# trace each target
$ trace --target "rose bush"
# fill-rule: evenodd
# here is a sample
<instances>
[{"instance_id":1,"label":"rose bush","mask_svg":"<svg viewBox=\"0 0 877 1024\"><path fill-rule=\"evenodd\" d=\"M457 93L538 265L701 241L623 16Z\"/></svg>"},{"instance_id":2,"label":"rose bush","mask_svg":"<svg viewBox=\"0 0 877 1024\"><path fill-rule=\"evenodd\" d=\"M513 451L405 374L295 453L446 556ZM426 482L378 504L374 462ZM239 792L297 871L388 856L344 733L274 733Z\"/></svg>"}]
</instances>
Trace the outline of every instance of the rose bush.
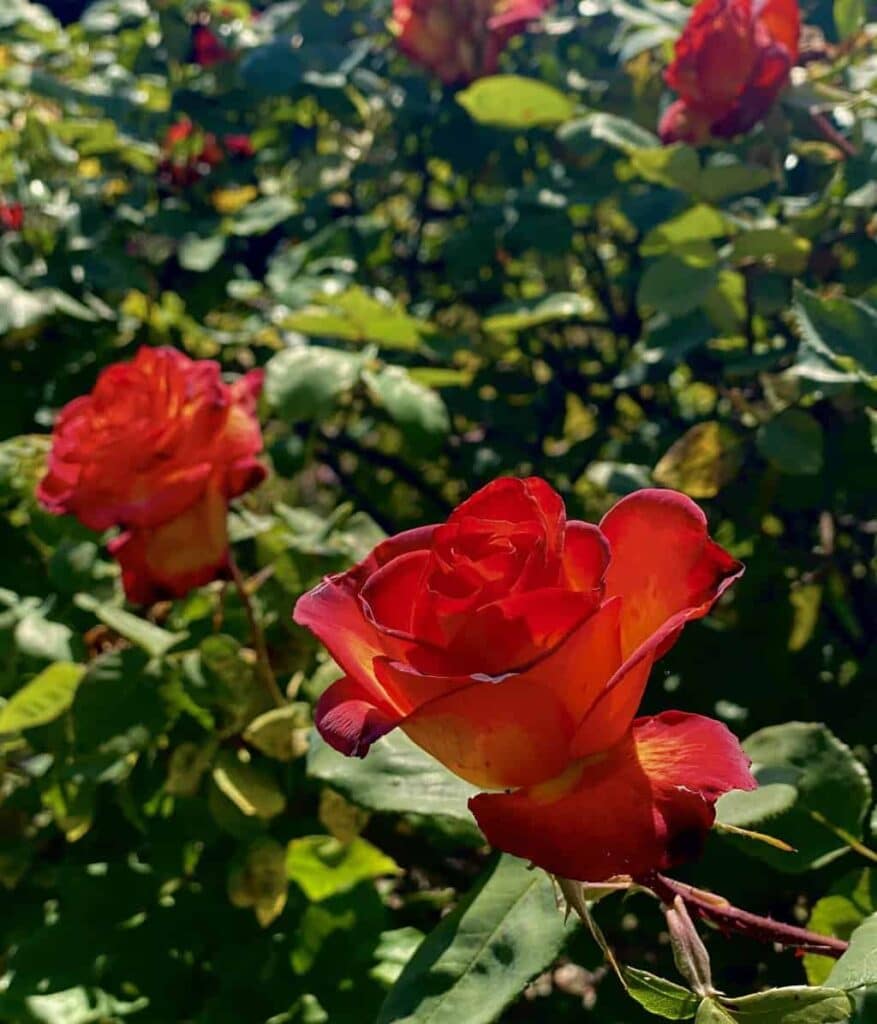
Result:
<instances>
[{"instance_id":1,"label":"rose bush","mask_svg":"<svg viewBox=\"0 0 877 1024\"><path fill-rule=\"evenodd\" d=\"M38 488L38 498L50 512L72 514L90 529L104 530L117 525L124 531L110 543L109 551L121 564L125 592L131 601L145 604L164 597L184 595L192 588L210 581L226 568L228 558L227 501L258 485L265 476L265 467L255 458L263 445L254 407L262 385L262 371L251 371L229 386L222 381L218 362L192 359L173 349L142 347L132 361L107 367L100 375L92 392L69 403L60 413L55 424L48 469Z\"/></svg>"},{"instance_id":2,"label":"rose bush","mask_svg":"<svg viewBox=\"0 0 877 1024\"><path fill-rule=\"evenodd\" d=\"M412 60L432 72L446 85L466 84L479 77L492 74L497 70L499 57L511 38L522 31L528 22L541 16L549 5L547 0L428 0L394 0L392 28L396 36L399 48Z\"/></svg>"},{"instance_id":3,"label":"rose bush","mask_svg":"<svg viewBox=\"0 0 877 1024\"><path fill-rule=\"evenodd\" d=\"M787 80L791 68L797 60L800 17L797 0L700 0L675 46L675 59L665 72L665 81L681 97L669 106L660 121L659 134L664 142L684 141L699 144L711 136L732 137L750 130L768 111Z\"/></svg>"},{"instance_id":4,"label":"rose bush","mask_svg":"<svg viewBox=\"0 0 877 1024\"><path fill-rule=\"evenodd\" d=\"M372 742L397 726L460 777L494 792L477 795L469 805L490 842L565 877L598 882L616 874L642 875L685 859L712 824L716 798L730 789L755 787L737 740L718 721L674 712L634 719L652 665L673 644L686 622L702 617L744 568L708 537L705 517L691 500L676 492L645 489L619 501L598 526L566 519L562 499L544 480L503 478L488 485L457 507L445 524L412 530L385 541L352 570L329 578L298 601L294 616L325 644L346 675L321 696L314 721L327 742L345 754L364 756Z\"/></svg>"}]
</instances>

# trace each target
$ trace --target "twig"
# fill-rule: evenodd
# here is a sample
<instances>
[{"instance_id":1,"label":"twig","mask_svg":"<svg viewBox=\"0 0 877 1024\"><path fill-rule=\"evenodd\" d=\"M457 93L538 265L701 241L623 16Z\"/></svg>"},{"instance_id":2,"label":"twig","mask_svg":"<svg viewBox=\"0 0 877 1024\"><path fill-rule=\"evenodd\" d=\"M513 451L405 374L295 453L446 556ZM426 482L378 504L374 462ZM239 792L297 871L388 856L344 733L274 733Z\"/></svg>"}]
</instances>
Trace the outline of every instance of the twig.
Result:
<instances>
[{"instance_id":1,"label":"twig","mask_svg":"<svg viewBox=\"0 0 877 1024\"><path fill-rule=\"evenodd\" d=\"M842 940L823 935L757 915L733 906L724 898L666 877L657 873L641 880L665 905L672 906L676 897L681 897L688 910L700 918L713 924L724 933L738 933L760 941L775 943L788 948L838 958L846 951L848 944Z\"/></svg>"},{"instance_id":2,"label":"twig","mask_svg":"<svg viewBox=\"0 0 877 1024\"><path fill-rule=\"evenodd\" d=\"M231 550L228 561L231 577L242 603L248 622L254 648L257 656L258 674L266 691L274 704L279 707L285 706L286 701L277 684L271 665L263 629L257 618L248 587Z\"/></svg>"}]
</instances>

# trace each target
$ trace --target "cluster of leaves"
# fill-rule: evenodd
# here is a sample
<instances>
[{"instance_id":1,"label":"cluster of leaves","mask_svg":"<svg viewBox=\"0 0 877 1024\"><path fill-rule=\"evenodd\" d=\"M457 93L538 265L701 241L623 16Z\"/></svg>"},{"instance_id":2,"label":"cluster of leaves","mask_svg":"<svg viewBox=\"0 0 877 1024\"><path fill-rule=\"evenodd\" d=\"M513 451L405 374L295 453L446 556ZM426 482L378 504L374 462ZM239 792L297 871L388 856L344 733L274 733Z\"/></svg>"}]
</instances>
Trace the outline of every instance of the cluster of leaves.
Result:
<instances>
[{"instance_id":1,"label":"cluster of leaves","mask_svg":"<svg viewBox=\"0 0 877 1024\"><path fill-rule=\"evenodd\" d=\"M291 0L259 10L240 0L99 0L81 11L6 0L0 14L0 199L24 206L22 230L0 233L0 505L5 570L0 599L0 886L0 1018L13 1024L103 1021L438 1022L612 1021L697 1017L698 1024L826 1024L877 1020L877 857L873 848L875 528L877 66L864 4L807 2L803 62L781 104L751 137L708 150L659 146L660 72L688 9L670 0L561 3L506 55L506 72L452 94L395 54L382 3ZM658 907L643 896L606 898L595 910L626 969L622 990L589 937L559 916L549 880L510 858L490 860L464 804L469 791L400 737L386 737L363 762L342 760L310 732L312 702L337 673L289 618L294 600L321 577L362 557L384 533L440 519L469 491L501 474L541 474L564 494L571 518L596 519L620 495L649 483L674 487L705 503L716 537L749 567L735 594L673 651L651 683L646 711L671 705L720 717L747 739L762 788L720 803L724 825L767 832L795 846L792 854L720 830L689 878L744 905L854 941L838 965L709 934L715 976L736 996L699 1002L676 981ZM89 531L41 512L33 498L54 411L92 386L96 372L145 343L176 345L236 370L266 365L263 419L273 476L232 514L232 538L288 704L277 709L262 681L241 596L219 583L141 614L124 608L116 570ZM193 29L207 25L225 52L207 67L195 62ZM166 132L186 119L193 129L170 153ZM217 140L222 157L198 161L207 139Z\"/></svg>"}]
</instances>

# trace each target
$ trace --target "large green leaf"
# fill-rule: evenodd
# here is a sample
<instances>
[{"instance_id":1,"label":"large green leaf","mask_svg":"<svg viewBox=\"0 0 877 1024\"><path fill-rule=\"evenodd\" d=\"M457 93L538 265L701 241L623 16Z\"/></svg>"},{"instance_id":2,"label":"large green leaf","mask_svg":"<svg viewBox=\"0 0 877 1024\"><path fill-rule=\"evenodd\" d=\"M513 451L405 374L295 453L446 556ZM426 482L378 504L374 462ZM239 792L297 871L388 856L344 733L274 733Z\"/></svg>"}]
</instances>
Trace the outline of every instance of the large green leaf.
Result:
<instances>
[{"instance_id":1,"label":"large green leaf","mask_svg":"<svg viewBox=\"0 0 877 1024\"><path fill-rule=\"evenodd\" d=\"M731 1011L732 1018L740 1024L843 1024L850 1019L851 1008L849 999L839 986L832 988L813 988L795 986L771 990L737 998L723 998L721 1002L724 1008Z\"/></svg>"},{"instance_id":2,"label":"large green leaf","mask_svg":"<svg viewBox=\"0 0 877 1024\"><path fill-rule=\"evenodd\" d=\"M413 380L408 372L400 367L386 366L377 371L366 370L363 374L363 379L375 400L384 407L392 420L415 441L437 439L447 433L450 428L448 411L440 395L435 391Z\"/></svg>"},{"instance_id":3,"label":"large green leaf","mask_svg":"<svg viewBox=\"0 0 877 1024\"><path fill-rule=\"evenodd\" d=\"M671 1020L685 1020L695 1016L700 998L687 988L647 971L625 965L622 969L627 992L652 1014Z\"/></svg>"},{"instance_id":4,"label":"large green leaf","mask_svg":"<svg viewBox=\"0 0 877 1024\"><path fill-rule=\"evenodd\" d=\"M756 438L758 448L768 461L782 472L791 475L816 475L822 470L824 444L822 427L811 415L801 409L787 409L761 427Z\"/></svg>"},{"instance_id":5,"label":"large green leaf","mask_svg":"<svg viewBox=\"0 0 877 1024\"><path fill-rule=\"evenodd\" d=\"M877 308L869 303L840 296L824 298L802 287L797 287L793 307L802 337L803 346L841 370L869 377L877 376L877 346L873 343L877 333Z\"/></svg>"},{"instance_id":6,"label":"large green leaf","mask_svg":"<svg viewBox=\"0 0 877 1024\"><path fill-rule=\"evenodd\" d=\"M294 422L310 420L330 409L338 398L354 386L361 374L364 356L320 346L304 346L286 349L271 358L265 368L264 394L269 405L285 418Z\"/></svg>"},{"instance_id":7,"label":"large green leaf","mask_svg":"<svg viewBox=\"0 0 877 1024\"><path fill-rule=\"evenodd\" d=\"M566 932L549 877L538 870L529 870L523 861L504 855L490 869L476 890L425 939L411 960L407 964L380 1011L376 1024L485 1024L498 1020L503 1009L518 997L529 980L551 963L563 946Z\"/></svg>"},{"instance_id":8,"label":"large green leaf","mask_svg":"<svg viewBox=\"0 0 877 1024\"><path fill-rule=\"evenodd\" d=\"M314 732L308 757L308 774L330 784L356 804L375 811L446 816L474 825L466 803L478 790L453 774L419 748L402 731L395 731L375 743L364 760L348 758L335 751Z\"/></svg>"},{"instance_id":9,"label":"large green leaf","mask_svg":"<svg viewBox=\"0 0 877 1024\"><path fill-rule=\"evenodd\" d=\"M15 732L46 724L57 718L71 706L77 689L85 674L85 666L68 662L58 662L48 667L14 694L0 710L0 733Z\"/></svg>"},{"instance_id":10,"label":"large green leaf","mask_svg":"<svg viewBox=\"0 0 877 1024\"><path fill-rule=\"evenodd\" d=\"M140 647L153 657L161 657L187 637L188 633L168 631L117 606L98 601L88 594L78 594L75 599L78 606L93 613L98 619L121 636Z\"/></svg>"},{"instance_id":11,"label":"large green leaf","mask_svg":"<svg viewBox=\"0 0 877 1024\"><path fill-rule=\"evenodd\" d=\"M745 843L747 852L765 859L781 870L796 872L823 865L839 856L849 848L844 835L860 840L864 817L871 800L871 785L866 771L847 746L839 740L822 724L793 722L763 729L749 737L743 744L761 788L751 792L735 792L721 798L717 806L718 821L747 828L756 825L793 846L796 852L784 852L762 843Z\"/></svg>"},{"instance_id":12,"label":"large green leaf","mask_svg":"<svg viewBox=\"0 0 877 1024\"><path fill-rule=\"evenodd\" d=\"M298 884L311 901L320 901L347 890L360 882L386 875L398 874L401 870L395 862L366 840L357 837L346 844L333 836L313 835L292 840L287 847L286 862L287 877Z\"/></svg>"},{"instance_id":13,"label":"large green leaf","mask_svg":"<svg viewBox=\"0 0 877 1024\"><path fill-rule=\"evenodd\" d=\"M476 122L511 129L522 129L557 125L569 119L575 111L575 104L556 88L537 80L514 75L496 75L481 78L456 95L457 100Z\"/></svg>"},{"instance_id":14,"label":"large green leaf","mask_svg":"<svg viewBox=\"0 0 877 1024\"><path fill-rule=\"evenodd\" d=\"M877 985L877 914L873 914L853 932L848 950L838 961L827 980L828 984L846 990L852 990Z\"/></svg>"}]
</instances>

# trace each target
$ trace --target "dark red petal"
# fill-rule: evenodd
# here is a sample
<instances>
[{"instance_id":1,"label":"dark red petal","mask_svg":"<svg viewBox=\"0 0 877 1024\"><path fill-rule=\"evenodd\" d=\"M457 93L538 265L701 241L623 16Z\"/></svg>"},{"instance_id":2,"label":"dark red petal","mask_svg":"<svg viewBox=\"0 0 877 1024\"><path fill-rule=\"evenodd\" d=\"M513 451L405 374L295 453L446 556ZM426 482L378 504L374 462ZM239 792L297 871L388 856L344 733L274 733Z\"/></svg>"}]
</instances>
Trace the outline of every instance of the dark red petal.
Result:
<instances>
[{"instance_id":1,"label":"dark red petal","mask_svg":"<svg viewBox=\"0 0 877 1024\"><path fill-rule=\"evenodd\" d=\"M510 794L481 794L469 801L471 809L488 840L497 848L527 859L561 877L598 882L622 873L640 877L654 870L664 870L695 856L714 820L714 805L719 796L732 789L755 789L748 762L734 736L720 723L700 716L670 712L635 721L631 732L613 749L573 763L560 775L551 781Z\"/></svg>"},{"instance_id":2,"label":"dark red petal","mask_svg":"<svg viewBox=\"0 0 877 1024\"><path fill-rule=\"evenodd\" d=\"M349 677L344 677L331 685L322 695L317 703L314 713L315 726L327 743L344 755L364 757L372 743L399 724L401 716L397 709L377 695L373 687L365 688L356 680Z\"/></svg>"},{"instance_id":3,"label":"dark red petal","mask_svg":"<svg viewBox=\"0 0 877 1024\"><path fill-rule=\"evenodd\" d=\"M366 613L377 626L406 633L410 632L413 608L423 586L423 579L430 557L429 550L413 550L399 555L376 570L365 582L360 593L361 600L367 606Z\"/></svg>"},{"instance_id":4,"label":"dark red petal","mask_svg":"<svg viewBox=\"0 0 877 1024\"><path fill-rule=\"evenodd\" d=\"M606 576L606 597L622 596L622 649L626 658L678 613L686 611L685 621L704 616L718 597L743 571L743 566L709 538L707 521L701 509L685 495L669 490L643 489L623 498L604 517L600 527L611 545L612 557Z\"/></svg>"},{"instance_id":5,"label":"dark red petal","mask_svg":"<svg viewBox=\"0 0 877 1024\"><path fill-rule=\"evenodd\" d=\"M792 65L797 61L799 48L800 14L798 0L756 0L753 13L757 23L765 29L773 41L785 48Z\"/></svg>"}]
</instances>

